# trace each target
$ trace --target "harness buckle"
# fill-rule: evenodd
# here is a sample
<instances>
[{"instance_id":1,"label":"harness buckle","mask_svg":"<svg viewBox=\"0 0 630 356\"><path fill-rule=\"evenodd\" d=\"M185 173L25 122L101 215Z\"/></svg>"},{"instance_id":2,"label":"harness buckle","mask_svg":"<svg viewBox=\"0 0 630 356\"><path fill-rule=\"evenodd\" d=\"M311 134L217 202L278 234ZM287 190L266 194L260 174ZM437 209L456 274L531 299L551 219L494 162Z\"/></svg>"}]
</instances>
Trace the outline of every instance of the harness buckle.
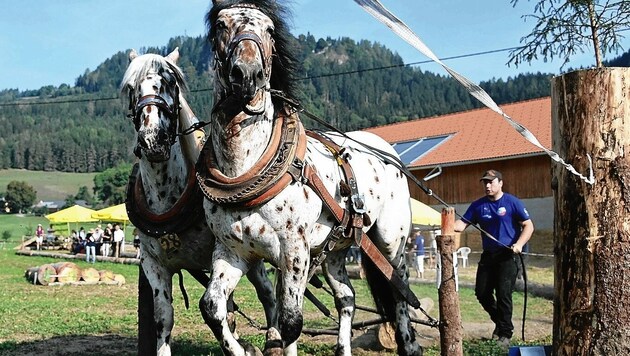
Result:
<instances>
[{"instance_id":1,"label":"harness buckle","mask_svg":"<svg viewBox=\"0 0 630 356\"><path fill-rule=\"evenodd\" d=\"M367 212L367 207L366 209L364 194L353 194L351 197L352 205L354 212L358 214L363 214Z\"/></svg>"}]
</instances>

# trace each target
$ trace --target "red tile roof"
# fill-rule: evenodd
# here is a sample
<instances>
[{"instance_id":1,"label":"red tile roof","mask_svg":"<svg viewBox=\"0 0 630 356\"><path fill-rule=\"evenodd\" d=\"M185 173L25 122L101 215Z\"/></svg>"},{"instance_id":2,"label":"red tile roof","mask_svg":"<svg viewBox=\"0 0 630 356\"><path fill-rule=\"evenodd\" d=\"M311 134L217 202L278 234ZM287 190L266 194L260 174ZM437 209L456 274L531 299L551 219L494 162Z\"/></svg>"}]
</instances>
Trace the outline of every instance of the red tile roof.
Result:
<instances>
[{"instance_id":1,"label":"red tile roof","mask_svg":"<svg viewBox=\"0 0 630 356\"><path fill-rule=\"evenodd\" d=\"M526 140L500 115L489 109L483 108L441 116L421 119L365 129L380 136L390 143L402 142L441 135L450 134L449 138L408 166L417 168L438 165L455 165L467 163L536 154L544 152ZM500 105L504 112L533 133L544 147L551 148L551 97L546 97L510 104Z\"/></svg>"}]
</instances>

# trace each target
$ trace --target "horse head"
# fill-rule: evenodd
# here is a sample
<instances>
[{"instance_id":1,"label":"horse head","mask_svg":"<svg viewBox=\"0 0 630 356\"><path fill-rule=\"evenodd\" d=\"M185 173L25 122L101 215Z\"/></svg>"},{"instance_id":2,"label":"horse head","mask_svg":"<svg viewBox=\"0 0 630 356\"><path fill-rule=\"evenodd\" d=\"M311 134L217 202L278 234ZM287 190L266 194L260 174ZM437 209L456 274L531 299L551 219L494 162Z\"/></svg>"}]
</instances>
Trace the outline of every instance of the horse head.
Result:
<instances>
[{"instance_id":1,"label":"horse head","mask_svg":"<svg viewBox=\"0 0 630 356\"><path fill-rule=\"evenodd\" d=\"M171 147L174 143L177 136L178 119L180 108L180 89L184 87L183 74L176 64L179 57L179 52L177 48L166 57L154 54L146 54L139 56L133 49L129 55L130 64L123 78L121 87L123 93L129 96L129 111L137 132L137 145L134 152L139 158L143 155L151 162L163 162L170 158Z\"/></svg>"},{"instance_id":2,"label":"horse head","mask_svg":"<svg viewBox=\"0 0 630 356\"><path fill-rule=\"evenodd\" d=\"M255 0L214 0L212 8L206 18L208 29L208 39L213 49L216 84L223 95L239 102L245 111L251 114L258 114L264 111L266 97L264 92L270 89L284 90L289 96L293 94L294 82L290 77L295 70L297 61L294 55L295 51L290 49L291 37L285 22L289 11L275 1Z\"/></svg>"}]
</instances>

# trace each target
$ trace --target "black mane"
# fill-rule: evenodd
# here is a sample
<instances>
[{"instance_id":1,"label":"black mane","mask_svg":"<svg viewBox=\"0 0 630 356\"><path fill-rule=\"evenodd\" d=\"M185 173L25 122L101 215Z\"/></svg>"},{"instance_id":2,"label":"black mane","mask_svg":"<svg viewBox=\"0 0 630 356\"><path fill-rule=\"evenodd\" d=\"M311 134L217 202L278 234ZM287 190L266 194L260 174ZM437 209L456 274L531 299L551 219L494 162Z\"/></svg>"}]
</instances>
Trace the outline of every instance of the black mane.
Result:
<instances>
[{"instance_id":1,"label":"black mane","mask_svg":"<svg viewBox=\"0 0 630 356\"><path fill-rule=\"evenodd\" d=\"M289 31L289 27L286 20L292 17L290 10L285 6L274 0L225 0L213 5L206 16L207 36L208 40L211 44L215 34L213 25L216 21L219 12L224 9L240 4L248 4L253 5L269 17L274 24L275 28L274 34L275 46L275 52L272 63L272 72L270 83L272 89L281 90L288 96L292 98L297 98L297 88L296 81L294 76L298 68L298 61L296 55L295 40Z\"/></svg>"}]
</instances>

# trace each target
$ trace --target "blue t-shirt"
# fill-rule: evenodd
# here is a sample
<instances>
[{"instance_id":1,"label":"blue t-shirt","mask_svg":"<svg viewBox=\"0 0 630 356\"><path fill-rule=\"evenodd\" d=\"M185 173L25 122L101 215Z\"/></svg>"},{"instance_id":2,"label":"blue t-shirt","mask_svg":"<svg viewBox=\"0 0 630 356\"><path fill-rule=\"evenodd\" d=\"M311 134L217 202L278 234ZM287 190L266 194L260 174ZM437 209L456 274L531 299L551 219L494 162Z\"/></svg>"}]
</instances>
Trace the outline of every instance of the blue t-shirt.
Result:
<instances>
[{"instance_id":1,"label":"blue t-shirt","mask_svg":"<svg viewBox=\"0 0 630 356\"><path fill-rule=\"evenodd\" d=\"M422 234L418 234L415 239L416 252L416 256L422 256L425 254L424 247L424 238Z\"/></svg>"},{"instance_id":2,"label":"blue t-shirt","mask_svg":"<svg viewBox=\"0 0 630 356\"><path fill-rule=\"evenodd\" d=\"M496 201L491 201L488 197L484 197L473 202L469 207L463 217L464 222L472 224L479 224L480 227L502 243L507 246L511 246L517 241L521 231L521 222L525 221L530 219L529 213L522 202L514 196L505 192L502 197ZM494 252L504 247L482 233L482 243L484 251Z\"/></svg>"}]
</instances>

